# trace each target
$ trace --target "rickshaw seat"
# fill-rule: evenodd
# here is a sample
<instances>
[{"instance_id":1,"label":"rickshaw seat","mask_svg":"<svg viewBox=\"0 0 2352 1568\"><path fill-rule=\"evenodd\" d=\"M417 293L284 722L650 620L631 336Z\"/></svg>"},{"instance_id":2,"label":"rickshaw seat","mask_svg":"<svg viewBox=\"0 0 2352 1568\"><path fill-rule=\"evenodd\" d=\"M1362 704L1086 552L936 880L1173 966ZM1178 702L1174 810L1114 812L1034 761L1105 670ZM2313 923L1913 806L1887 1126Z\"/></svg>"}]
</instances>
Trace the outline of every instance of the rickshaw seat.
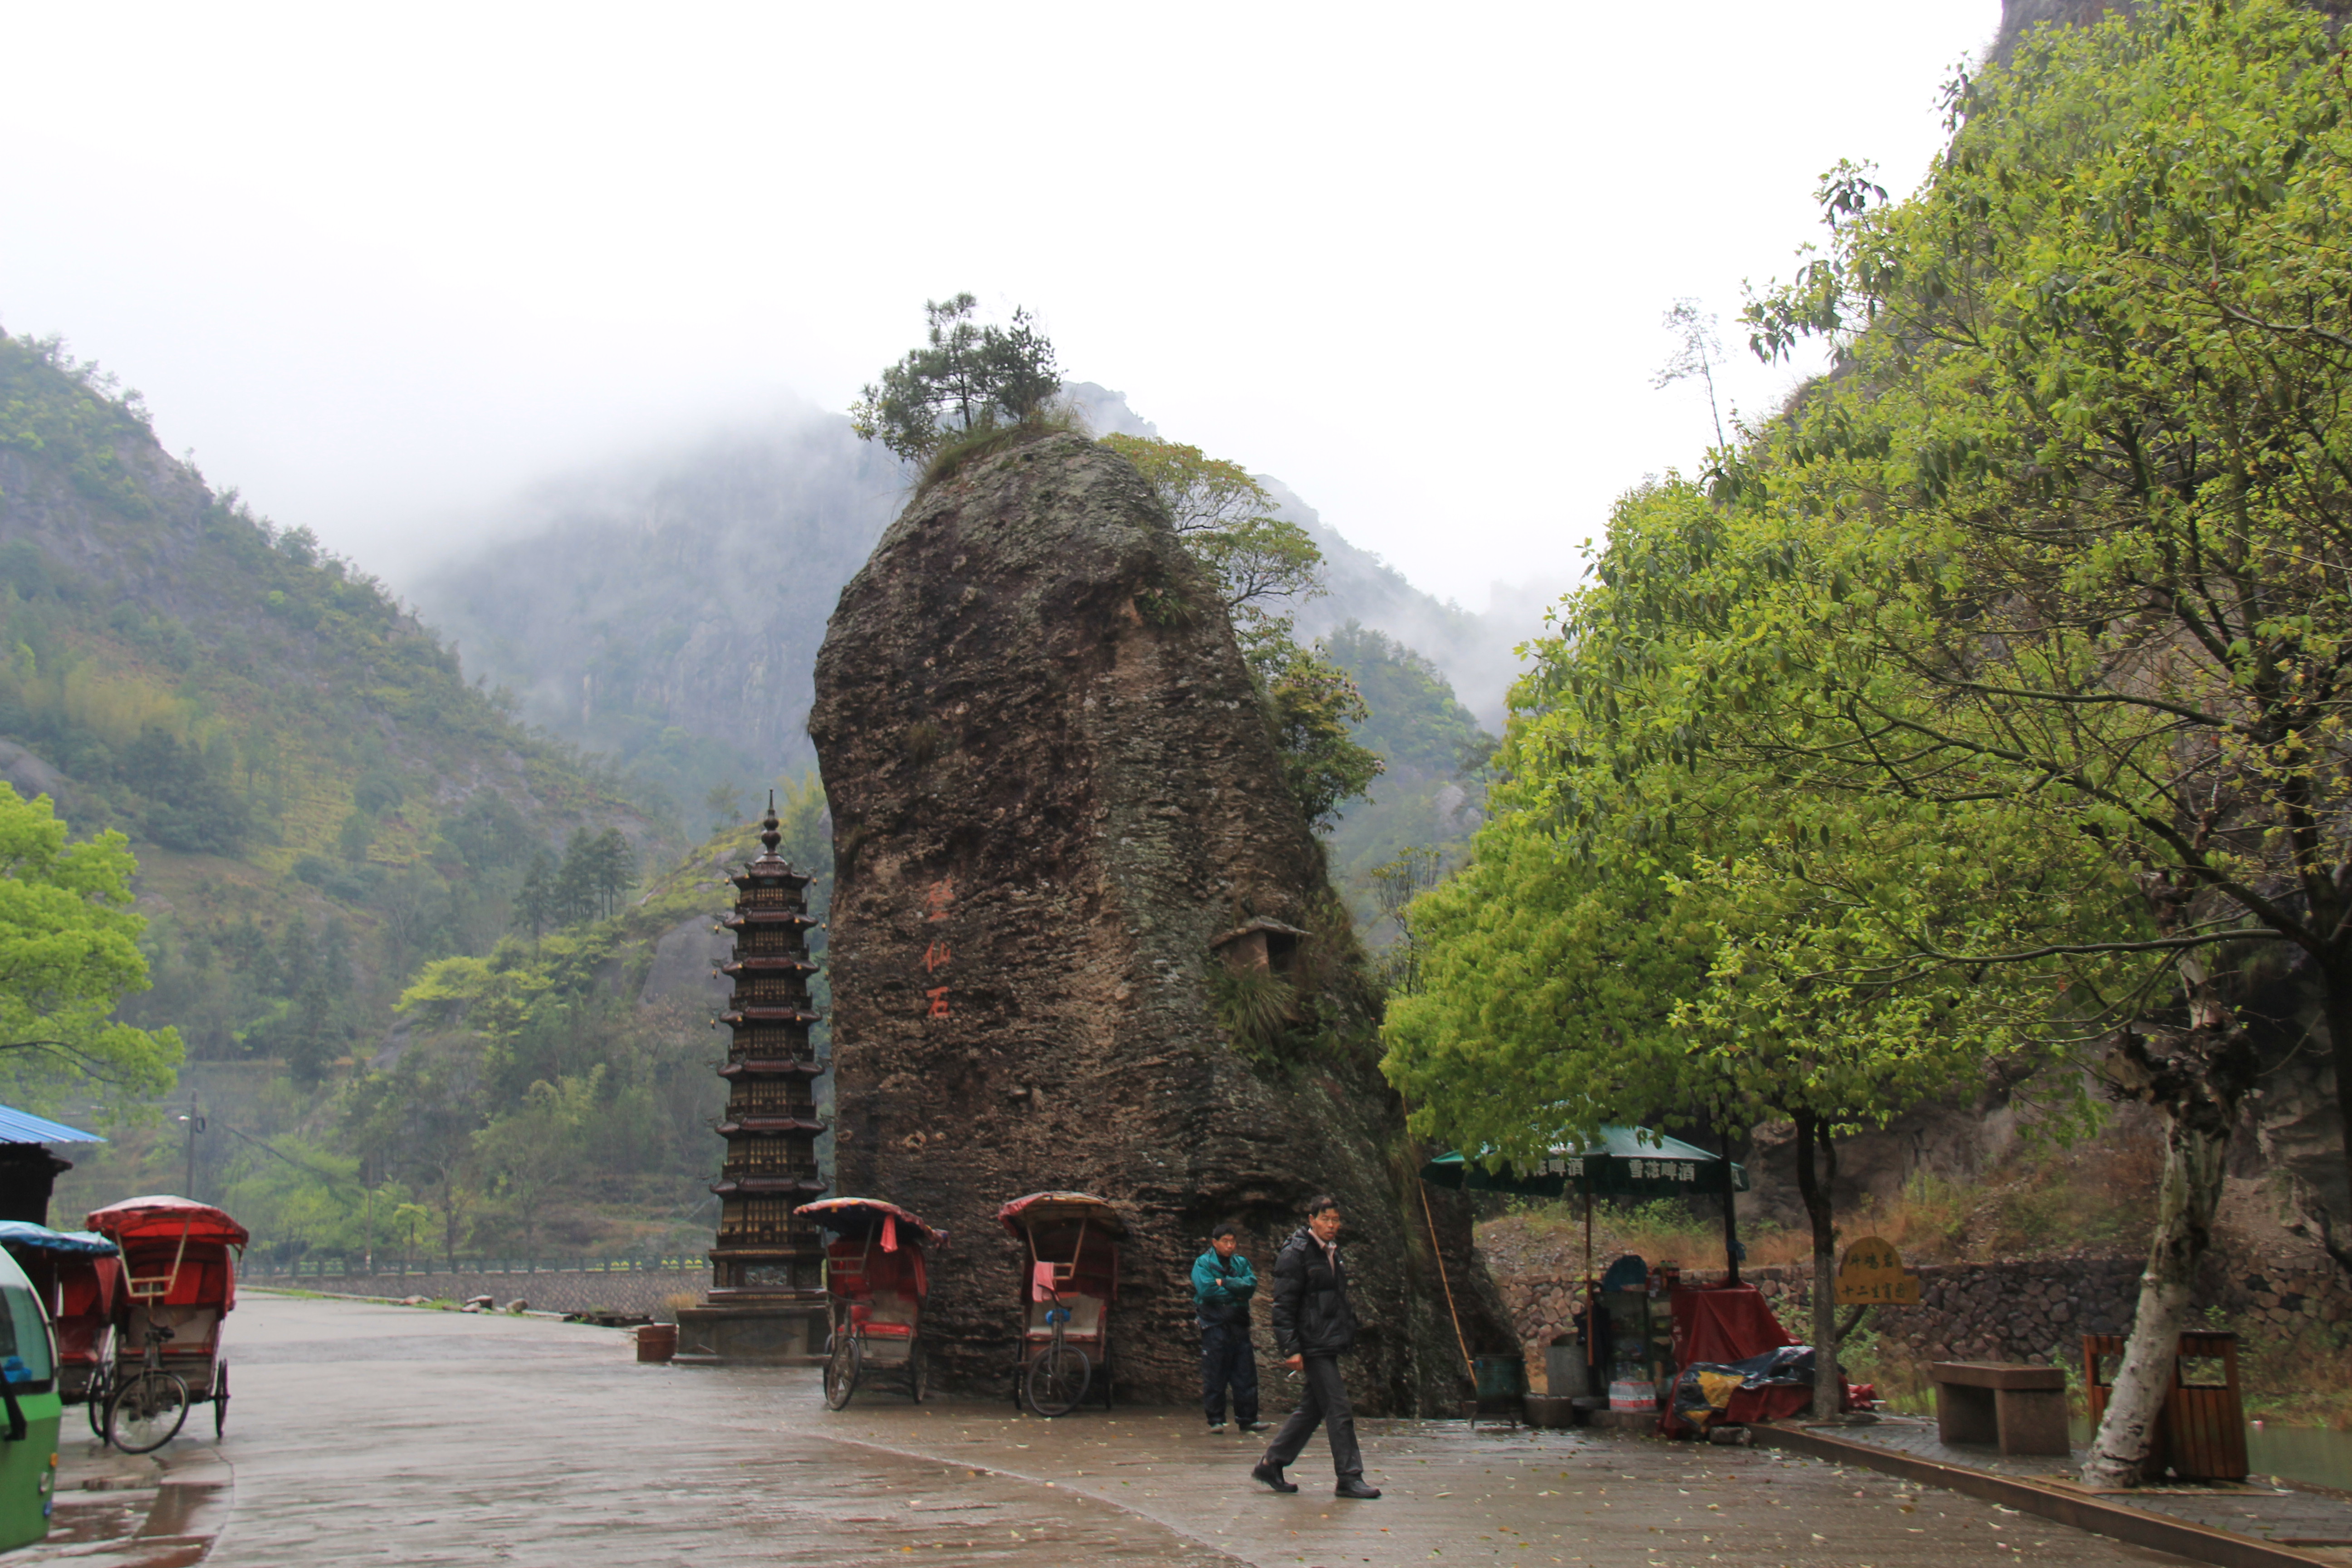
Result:
<instances>
[{"instance_id":1,"label":"rickshaw seat","mask_svg":"<svg viewBox=\"0 0 2352 1568\"><path fill-rule=\"evenodd\" d=\"M60 1363L97 1364L102 1358L101 1348L107 1325L103 1319L59 1317L53 1321Z\"/></svg>"},{"instance_id":2,"label":"rickshaw seat","mask_svg":"<svg viewBox=\"0 0 2352 1568\"><path fill-rule=\"evenodd\" d=\"M919 1319L919 1303L914 1297L898 1291L877 1291L868 1300L854 1301L851 1307L852 1321L864 1327L870 1335L912 1337Z\"/></svg>"},{"instance_id":3,"label":"rickshaw seat","mask_svg":"<svg viewBox=\"0 0 2352 1568\"><path fill-rule=\"evenodd\" d=\"M221 1312L210 1306L165 1306L155 1311L158 1319L173 1329L173 1338L163 1342L160 1352L164 1358L209 1356L213 1352L219 1330ZM134 1302L131 1307L126 1331L118 1339L118 1354L143 1353L145 1331L152 1303Z\"/></svg>"},{"instance_id":4,"label":"rickshaw seat","mask_svg":"<svg viewBox=\"0 0 2352 1568\"><path fill-rule=\"evenodd\" d=\"M1091 1340L1101 1336L1104 1302L1096 1297L1065 1295L1060 1303L1071 1312L1064 1331L1066 1339ZM1040 1341L1051 1339L1052 1328L1046 1315L1053 1304L1048 1300L1031 1304L1025 1338Z\"/></svg>"}]
</instances>

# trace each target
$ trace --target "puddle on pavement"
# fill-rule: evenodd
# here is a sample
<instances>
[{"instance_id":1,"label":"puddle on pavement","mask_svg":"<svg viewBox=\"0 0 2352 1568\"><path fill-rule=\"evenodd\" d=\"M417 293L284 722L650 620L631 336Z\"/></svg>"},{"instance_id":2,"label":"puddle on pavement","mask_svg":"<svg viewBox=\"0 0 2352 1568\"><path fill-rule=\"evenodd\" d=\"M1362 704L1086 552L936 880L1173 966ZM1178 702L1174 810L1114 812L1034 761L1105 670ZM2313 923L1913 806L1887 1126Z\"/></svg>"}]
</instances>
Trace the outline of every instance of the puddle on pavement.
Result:
<instances>
[{"instance_id":1,"label":"puddle on pavement","mask_svg":"<svg viewBox=\"0 0 2352 1568\"><path fill-rule=\"evenodd\" d=\"M146 1500L107 1497L102 1500L80 1501L69 1494L59 1499L46 1541L47 1544L77 1544L118 1541L131 1536L144 1518Z\"/></svg>"},{"instance_id":2,"label":"puddle on pavement","mask_svg":"<svg viewBox=\"0 0 2352 1568\"><path fill-rule=\"evenodd\" d=\"M2248 1460L2256 1475L2274 1475L2290 1481L2299 1481L2352 1492L2352 1433L2327 1428L2288 1427L2267 1424L2258 1430L2250 1426L2247 1435Z\"/></svg>"},{"instance_id":3,"label":"puddle on pavement","mask_svg":"<svg viewBox=\"0 0 2352 1568\"><path fill-rule=\"evenodd\" d=\"M205 1485L179 1484L162 1486L140 1535L151 1537L178 1537L206 1532L219 1489Z\"/></svg>"},{"instance_id":4,"label":"puddle on pavement","mask_svg":"<svg viewBox=\"0 0 2352 1568\"><path fill-rule=\"evenodd\" d=\"M2284 1479L2352 1493L2352 1432L2326 1428L2284 1426L2270 1422L2259 1427L2248 1422L2246 1435L2249 1471L2253 1478L2275 1477ZM2071 1421L2071 1439L2077 1450L2087 1447L2093 1433L2087 1419L2078 1415Z\"/></svg>"}]
</instances>

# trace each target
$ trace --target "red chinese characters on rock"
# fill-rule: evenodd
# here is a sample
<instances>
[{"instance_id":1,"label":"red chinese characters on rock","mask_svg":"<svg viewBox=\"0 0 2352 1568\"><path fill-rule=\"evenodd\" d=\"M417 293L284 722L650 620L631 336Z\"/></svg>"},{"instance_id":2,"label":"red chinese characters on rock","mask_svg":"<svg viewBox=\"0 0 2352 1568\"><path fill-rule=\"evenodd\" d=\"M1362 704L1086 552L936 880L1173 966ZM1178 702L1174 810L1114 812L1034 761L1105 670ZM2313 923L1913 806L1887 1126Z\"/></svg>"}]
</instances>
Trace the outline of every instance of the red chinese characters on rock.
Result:
<instances>
[{"instance_id":1,"label":"red chinese characters on rock","mask_svg":"<svg viewBox=\"0 0 2352 1568\"><path fill-rule=\"evenodd\" d=\"M942 878L929 886L924 896L926 924L946 921L955 899L953 878ZM943 935L931 938L923 953L922 963L927 977L936 978L950 961L950 952ZM933 1018L950 1017L950 986L939 984L923 989L928 1004L927 1016Z\"/></svg>"}]
</instances>

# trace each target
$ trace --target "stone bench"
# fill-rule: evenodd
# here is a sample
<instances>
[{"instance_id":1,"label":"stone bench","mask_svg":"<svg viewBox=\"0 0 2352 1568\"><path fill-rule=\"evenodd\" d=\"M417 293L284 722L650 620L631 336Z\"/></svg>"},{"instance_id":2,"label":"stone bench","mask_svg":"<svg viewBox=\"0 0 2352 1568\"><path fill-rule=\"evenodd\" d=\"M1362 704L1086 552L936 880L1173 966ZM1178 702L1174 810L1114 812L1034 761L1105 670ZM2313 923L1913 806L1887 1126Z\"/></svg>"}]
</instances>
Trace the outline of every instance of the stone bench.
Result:
<instances>
[{"instance_id":1,"label":"stone bench","mask_svg":"<svg viewBox=\"0 0 2352 1568\"><path fill-rule=\"evenodd\" d=\"M1993 1363L1934 1363L1927 1370L1936 1385L1939 1438L1945 1444L1996 1445L2002 1455L2065 1455L2070 1451L2065 1376L2063 1368Z\"/></svg>"}]
</instances>

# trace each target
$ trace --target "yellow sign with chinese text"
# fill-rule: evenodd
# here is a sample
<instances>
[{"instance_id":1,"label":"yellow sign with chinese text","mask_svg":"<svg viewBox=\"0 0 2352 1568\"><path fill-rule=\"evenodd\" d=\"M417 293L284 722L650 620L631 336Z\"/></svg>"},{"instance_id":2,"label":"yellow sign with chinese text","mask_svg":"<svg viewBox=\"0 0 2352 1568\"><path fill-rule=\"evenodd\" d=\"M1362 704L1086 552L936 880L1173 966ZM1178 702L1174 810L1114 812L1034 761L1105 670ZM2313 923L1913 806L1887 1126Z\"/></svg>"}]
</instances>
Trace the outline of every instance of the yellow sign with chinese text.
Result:
<instances>
[{"instance_id":1,"label":"yellow sign with chinese text","mask_svg":"<svg viewBox=\"0 0 2352 1568\"><path fill-rule=\"evenodd\" d=\"M1836 1300L1843 1305L1916 1305L1922 1300L1919 1277L1904 1271L1898 1249L1880 1237L1867 1236L1853 1243L1847 1250L1836 1278Z\"/></svg>"}]
</instances>

